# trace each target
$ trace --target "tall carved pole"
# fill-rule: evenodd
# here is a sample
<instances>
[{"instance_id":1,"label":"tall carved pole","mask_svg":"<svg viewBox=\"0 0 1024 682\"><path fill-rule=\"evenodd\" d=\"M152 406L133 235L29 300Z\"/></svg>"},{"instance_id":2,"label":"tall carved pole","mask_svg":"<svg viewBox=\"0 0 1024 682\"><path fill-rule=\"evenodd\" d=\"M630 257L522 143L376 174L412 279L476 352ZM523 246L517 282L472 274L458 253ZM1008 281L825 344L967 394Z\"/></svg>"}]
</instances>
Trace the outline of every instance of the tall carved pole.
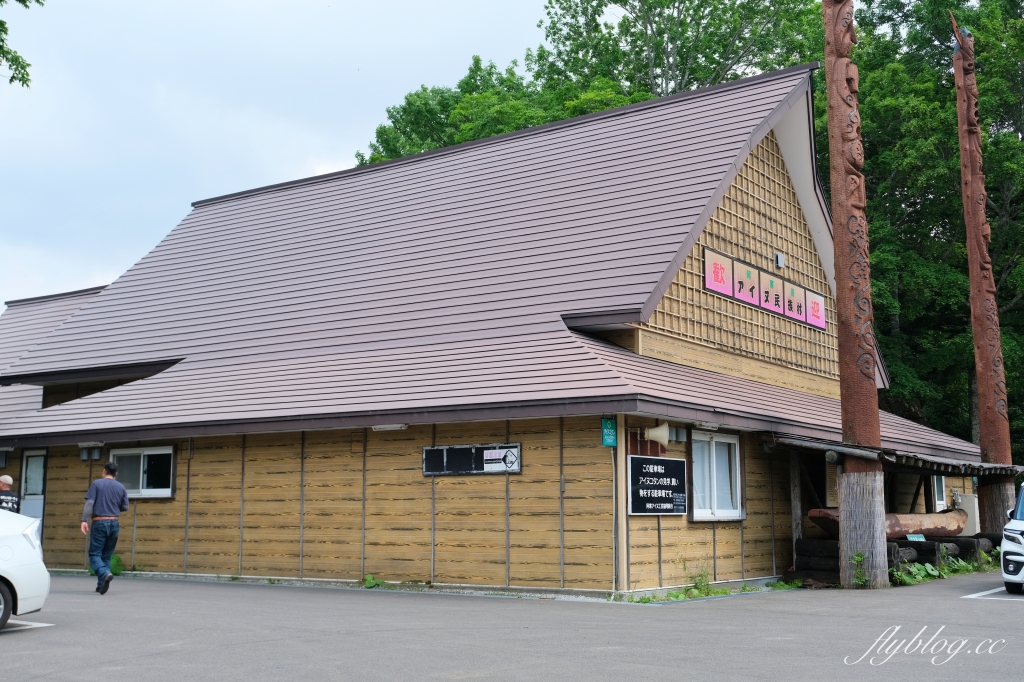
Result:
<instances>
[{"instance_id":1,"label":"tall carved pole","mask_svg":"<svg viewBox=\"0 0 1024 682\"><path fill-rule=\"evenodd\" d=\"M1010 435L996 288L988 247L991 237L991 230L985 214L987 197L982 170L981 139L973 36L965 29L961 29L950 11L950 16L957 45L954 49L953 63L956 87L964 217L966 226L972 329L976 367L981 453L983 462L1011 465ZM1006 521L1005 511L1014 506L1014 485L1012 476L986 476L979 479L979 507L982 532L1000 533Z\"/></svg>"},{"instance_id":2,"label":"tall carved pole","mask_svg":"<svg viewBox=\"0 0 1024 682\"><path fill-rule=\"evenodd\" d=\"M876 382L877 352L873 327L865 180L862 172L864 161L857 96L859 71L849 58L855 42L853 0L823 0L826 42L825 51L832 204L837 294L838 344L843 442L876 448L880 447L880 429ZM880 463L855 457L846 457L839 483L840 543L840 573L843 587L888 587L883 475ZM855 565L854 556L863 553L864 559Z\"/></svg>"}]
</instances>

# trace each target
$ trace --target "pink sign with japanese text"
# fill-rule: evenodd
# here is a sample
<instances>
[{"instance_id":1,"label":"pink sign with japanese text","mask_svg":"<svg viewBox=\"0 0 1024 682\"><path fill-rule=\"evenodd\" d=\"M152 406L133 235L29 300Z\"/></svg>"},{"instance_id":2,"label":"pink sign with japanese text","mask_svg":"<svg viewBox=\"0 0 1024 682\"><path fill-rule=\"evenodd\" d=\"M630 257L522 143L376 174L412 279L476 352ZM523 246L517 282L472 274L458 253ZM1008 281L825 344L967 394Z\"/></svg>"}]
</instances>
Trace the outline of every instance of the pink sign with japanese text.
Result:
<instances>
[{"instance_id":1,"label":"pink sign with japanese text","mask_svg":"<svg viewBox=\"0 0 1024 682\"><path fill-rule=\"evenodd\" d=\"M760 306L764 308L780 314L784 313L784 292L782 279L771 275L767 273L761 272L761 281Z\"/></svg>"},{"instance_id":2,"label":"pink sign with japanese text","mask_svg":"<svg viewBox=\"0 0 1024 682\"><path fill-rule=\"evenodd\" d=\"M786 281L785 286L785 310L784 312L787 317L801 321L806 321L805 306L805 290L800 287Z\"/></svg>"},{"instance_id":3,"label":"pink sign with japanese text","mask_svg":"<svg viewBox=\"0 0 1024 682\"><path fill-rule=\"evenodd\" d=\"M821 329L827 329L827 320L824 296L807 290L806 295L806 322Z\"/></svg>"},{"instance_id":4,"label":"pink sign with japanese text","mask_svg":"<svg viewBox=\"0 0 1024 682\"><path fill-rule=\"evenodd\" d=\"M731 259L721 254L705 249L704 253L705 269L705 288L728 296L733 296L733 263Z\"/></svg>"},{"instance_id":5,"label":"pink sign with japanese text","mask_svg":"<svg viewBox=\"0 0 1024 682\"><path fill-rule=\"evenodd\" d=\"M735 288L734 297L743 302L755 306L759 306L760 282L760 271L753 267L739 261L734 261L733 266L733 279L735 283Z\"/></svg>"}]
</instances>

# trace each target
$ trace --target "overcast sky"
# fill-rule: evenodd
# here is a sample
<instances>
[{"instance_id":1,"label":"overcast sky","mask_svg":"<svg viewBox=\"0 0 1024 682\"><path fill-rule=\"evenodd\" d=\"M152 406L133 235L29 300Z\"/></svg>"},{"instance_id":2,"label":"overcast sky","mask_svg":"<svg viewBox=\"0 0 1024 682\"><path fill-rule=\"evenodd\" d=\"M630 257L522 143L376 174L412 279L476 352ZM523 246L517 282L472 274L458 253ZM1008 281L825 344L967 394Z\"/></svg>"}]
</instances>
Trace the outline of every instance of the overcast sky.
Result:
<instances>
[{"instance_id":1,"label":"overcast sky","mask_svg":"<svg viewBox=\"0 0 1024 682\"><path fill-rule=\"evenodd\" d=\"M158 243L187 213L193 200L354 166L354 151L365 148L386 108L420 85L455 85L476 53L503 66L542 40L543 0L387 0L365 1L159 0L50 0L27 11L12 3L0 9L10 28L9 44L32 64L30 89L0 81L0 301L54 293L109 283Z\"/></svg>"}]
</instances>

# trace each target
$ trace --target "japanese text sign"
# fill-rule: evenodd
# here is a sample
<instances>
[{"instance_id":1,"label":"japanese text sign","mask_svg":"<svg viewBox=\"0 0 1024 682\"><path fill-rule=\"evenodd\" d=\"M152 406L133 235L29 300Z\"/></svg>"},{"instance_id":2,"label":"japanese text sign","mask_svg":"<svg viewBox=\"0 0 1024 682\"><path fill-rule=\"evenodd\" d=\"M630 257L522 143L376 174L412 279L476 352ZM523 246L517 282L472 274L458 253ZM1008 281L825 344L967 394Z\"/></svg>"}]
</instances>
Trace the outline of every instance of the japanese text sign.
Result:
<instances>
[{"instance_id":1,"label":"japanese text sign","mask_svg":"<svg viewBox=\"0 0 1024 682\"><path fill-rule=\"evenodd\" d=\"M705 288L731 297L733 293L733 274L732 259L719 253L708 250L705 254Z\"/></svg>"},{"instance_id":2,"label":"japanese text sign","mask_svg":"<svg viewBox=\"0 0 1024 682\"><path fill-rule=\"evenodd\" d=\"M825 298L821 295L807 290L806 295L806 321L813 326L823 329L827 329L827 323L825 305Z\"/></svg>"},{"instance_id":3,"label":"japanese text sign","mask_svg":"<svg viewBox=\"0 0 1024 682\"><path fill-rule=\"evenodd\" d=\"M760 284L760 271L753 267L738 261L734 261L733 268L733 278L735 282L735 286L734 297L748 304L755 306L759 304Z\"/></svg>"},{"instance_id":4,"label":"japanese text sign","mask_svg":"<svg viewBox=\"0 0 1024 682\"><path fill-rule=\"evenodd\" d=\"M686 498L686 460L662 457L629 456L628 461L630 490L629 495L629 515L679 515L687 513Z\"/></svg>"},{"instance_id":5,"label":"japanese text sign","mask_svg":"<svg viewBox=\"0 0 1024 682\"><path fill-rule=\"evenodd\" d=\"M780 314L784 313L784 296L785 294L783 282L780 278L774 276L768 273L761 272L761 296L760 303L761 307Z\"/></svg>"},{"instance_id":6,"label":"japanese text sign","mask_svg":"<svg viewBox=\"0 0 1024 682\"><path fill-rule=\"evenodd\" d=\"M786 281L785 286L785 309L784 314L790 318L802 321L806 321L805 310L805 290L800 287Z\"/></svg>"}]
</instances>

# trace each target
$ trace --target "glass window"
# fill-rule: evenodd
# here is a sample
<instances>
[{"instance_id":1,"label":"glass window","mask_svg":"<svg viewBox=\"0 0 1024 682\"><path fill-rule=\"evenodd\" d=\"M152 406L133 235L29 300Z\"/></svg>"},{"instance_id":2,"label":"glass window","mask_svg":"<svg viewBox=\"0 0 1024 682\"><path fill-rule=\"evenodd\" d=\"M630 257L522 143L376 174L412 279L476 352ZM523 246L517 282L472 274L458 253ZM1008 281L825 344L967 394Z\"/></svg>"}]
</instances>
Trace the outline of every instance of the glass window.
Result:
<instances>
[{"instance_id":1,"label":"glass window","mask_svg":"<svg viewBox=\"0 0 1024 682\"><path fill-rule=\"evenodd\" d=\"M737 437L733 436L693 432L692 444L693 511L695 520L720 520L741 518L739 443Z\"/></svg>"},{"instance_id":2,"label":"glass window","mask_svg":"<svg viewBox=\"0 0 1024 682\"><path fill-rule=\"evenodd\" d=\"M1014 519L1017 520L1024 521L1024 488L1022 488L1014 516Z\"/></svg>"},{"instance_id":3,"label":"glass window","mask_svg":"<svg viewBox=\"0 0 1024 682\"><path fill-rule=\"evenodd\" d=\"M117 479L125 486L130 497L134 498L173 497L173 450L169 447L151 448L123 449L111 450L111 457L118 467Z\"/></svg>"},{"instance_id":4,"label":"glass window","mask_svg":"<svg viewBox=\"0 0 1024 682\"><path fill-rule=\"evenodd\" d=\"M39 455L26 457L25 462L25 488L24 495L44 495L45 456Z\"/></svg>"}]
</instances>

